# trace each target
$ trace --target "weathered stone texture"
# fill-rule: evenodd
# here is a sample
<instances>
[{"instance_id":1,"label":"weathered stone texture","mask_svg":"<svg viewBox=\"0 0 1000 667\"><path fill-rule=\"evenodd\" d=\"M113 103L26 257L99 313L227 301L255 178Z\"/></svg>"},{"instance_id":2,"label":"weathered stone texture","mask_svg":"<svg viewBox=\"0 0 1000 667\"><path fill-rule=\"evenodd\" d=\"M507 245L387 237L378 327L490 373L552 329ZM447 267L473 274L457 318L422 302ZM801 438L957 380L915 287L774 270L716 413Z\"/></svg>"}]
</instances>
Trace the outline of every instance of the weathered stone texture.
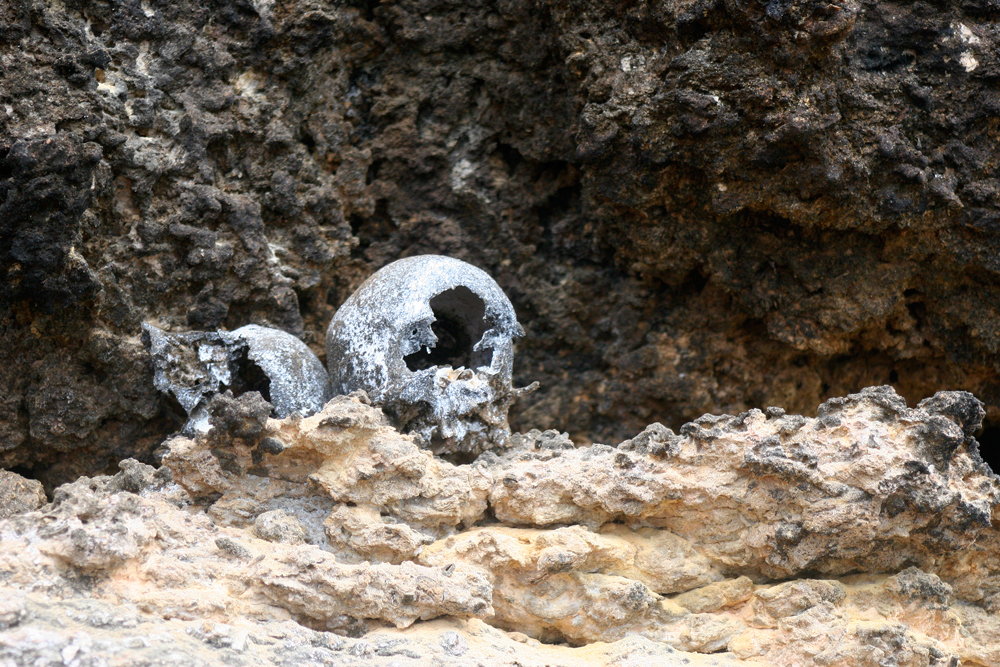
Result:
<instances>
[{"instance_id":1,"label":"weathered stone texture","mask_svg":"<svg viewBox=\"0 0 1000 667\"><path fill-rule=\"evenodd\" d=\"M18 474L4 470L0 470L0 518L6 518L22 512L34 510L45 504L47 500L41 483L35 480L26 479Z\"/></svg>"},{"instance_id":2,"label":"weathered stone texture","mask_svg":"<svg viewBox=\"0 0 1000 667\"><path fill-rule=\"evenodd\" d=\"M172 331L264 324L290 331L322 354L322 333L336 308L373 271L400 257L431 252L455 256L485 268L510 295L526 331L516 368L516 384L541 381L540 393L515 409L514 426L568 430L577 442L618 441L656 420L675 428L697 416L778 404L803 414L830 397L889 382L912 401L943 388L973 390L986 402L988 427L1000 426L998 240L996 8L984 0L939 3L674 1L359 2L11 1L0 19L0 467L22 466L52 485L109 469L127 455L151 462L151 451L184 417L151 387L149 359L137 336L144 319Z\"/></svg>"},{"instance_id":3,"label":"weathered stone texture","mask_svg":"<svg viewBox=\"0 0 1000 667\"><path fill-rule=\"evenodd\" d=\"M270 659L280 638L292 658L319 665L328 659L403 665L461 657L469 664L656 664L952 667L960 663L1000 667L1000 530L1000 481L980 459L974 437L984 410L970 394L943 391L912 409L887 386L825 402L814 419L772 411L703 418L674 433L656 424L618 446L573 447L564 434L536 431L516 436L501 457L488 451L471 464L454 464L416 446L415 437L398 433L362 392L332 399L317 416L262 420L249 438L244 419L216 420L208 433L168 439L160 470L127 459L116 476L84 478L56 489L51 503L0 521L0 658L26 666L46 655L86 652L95 660L147 660L150 644L211 665ZM247 393L238 400L252 404L260 398Z\"/></svg>"}]
</instances>

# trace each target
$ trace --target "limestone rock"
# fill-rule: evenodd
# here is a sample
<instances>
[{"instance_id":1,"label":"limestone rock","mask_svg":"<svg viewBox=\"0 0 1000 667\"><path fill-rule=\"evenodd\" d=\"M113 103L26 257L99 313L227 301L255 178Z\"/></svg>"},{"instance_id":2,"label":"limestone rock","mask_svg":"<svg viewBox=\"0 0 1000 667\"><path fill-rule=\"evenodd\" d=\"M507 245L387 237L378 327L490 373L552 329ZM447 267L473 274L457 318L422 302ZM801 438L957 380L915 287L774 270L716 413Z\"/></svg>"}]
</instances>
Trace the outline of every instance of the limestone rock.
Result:
<instances>
[{"instance_id":1,"label":"limestone rock","mask_svg":"<svg viewBox=\"0 0 1000 667\"><path fill-rule=\"evenodd\" d=\"M753 593L753 582L747 577L740 577L736 579L729 579L709 584L700 588L691 590L673 598L673 602L694 613L714 612L724 607L732 606L745 601L749 599Z\"/></svg>"},{"instance_id":2,"label":"limestone rock","mask_svg":"<svg viewBox=\"0 0 1000 667\"><path fill-rule=\"evenodd\" d=\"M914 562L934 570L949 572L966 599L1000 608L1000 570L987 555L997 546L992 516L1000 500L1000 481L983 462L971 434L978 426L977 418L969 424L949 415L962 409L955 403L975 401L967 394L938 397L951 408L911 409L887 386L823 403L814 419L752 410L739 416L705 417L685 426L666 448L636 447L633 440L619 449L602 445L563 451L511 451L498 462L488 502L498 520L523 525L584 524L595 528L614 520L637 526L652 525L666 529L696 544L701 552L725 573L746 575L757 580L788 578L810 570L837 576L853 571L888 572ZM983 564L977 583L962 583L968 561Z\"/></svg>"},{"instance_id":3,"label":"limestone rock","mask_svg":"<svg viewBox=\"0 0 1000 667\"><path fill-rule=\"evenodd\" d=\"M63 600L56 609L47 597L31 593L25 600L26 625L0 633L0 661L13 666L96 664L111 667L131 667L135 665L202 666L245 665L252 667L294 666L327 667L334 664L373 667L421 667L432 664L444 667L466 667L472 663L492 667L537 667L569 664L582 667L637 667L650 664L666 667L736 667L741 663L730 657L685 654L639 636L611 644L597 644L580 648L519 642L510 635L476 620L442 619L419 624L405 630L377 629L360 638L349 638L307 628L291 621L262 622L234 617L230 622L172 619L131 613L105 601Z\"/></svg>"},{"instance_id":4,"label":"limestone rock","mask_svg":"<svg viewBox=\"0 0 1000 667\"><path fill-rule=\"evenodd\" d=\"M369 662L376 665L439 664L777 665L946 667L961 663L1000 667L998 480L978 456L974 433L983 414L974 398L960 392L941 393L911 409L888 388L875 388L821 405L816 418L752 411L738 416L704 417L675 434L656 424L618 446L575 447L557 431L513 436L511 449L459 465L442 460L390 426L362 393L334 398L316 416L256 420L251 437L244 419L217 419L206 433L167 440L161 470L126 459L115 476L86 478L58 488L46 506L0 520L0 659L19 665L87 657L113 664L138 664L159 652L179 664Z\"/></svg>"},{"instance_id":5,"label":"limestone rock","mask_svg":"<svg viewBox=\"0 0 1000 667\"><path fill-rule=\"evenodd\" d=\"M424 545L433 542L433 537L415 530L404 522L388 520L375 509L369 506L352 506L341 504L336 506L324 522L327 537L332 548L356 553L360 558L396 563L406 560L413 560L423 549Z\"/></svg>"},{"instance_id":6,"label":"limestone rock","mask_svg":"<svg viewBox=\"0 0 1000 667\"><path fill-rule=\"evenodd\" d=\"M259 514L254 520L253 526L255 534L262 539L274 542L281 542L291 544L299 544L304 542L305 530L297 519L293 516L280 509L276 509Z\"/></svg>"}]
</instances>

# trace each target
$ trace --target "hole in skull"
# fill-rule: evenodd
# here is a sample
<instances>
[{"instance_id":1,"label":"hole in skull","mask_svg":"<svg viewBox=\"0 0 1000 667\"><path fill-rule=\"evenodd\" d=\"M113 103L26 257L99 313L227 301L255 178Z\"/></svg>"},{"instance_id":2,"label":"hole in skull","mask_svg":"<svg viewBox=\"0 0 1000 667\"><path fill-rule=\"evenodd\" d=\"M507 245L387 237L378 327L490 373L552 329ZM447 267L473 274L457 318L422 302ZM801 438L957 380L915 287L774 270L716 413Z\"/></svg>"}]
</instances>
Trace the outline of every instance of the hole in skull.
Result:
<instances>
[{"instance_id":1,"label":"hole in skull","mask_svg":"<svg viewBox=\"0 0 1000 667\"><path fill-rule=\"evenodd\" d=\"M247 351L244 350L237 361L237 369L231 388L235 396L252 391L258 391L266 401L270 402L270 379L261 368L248 358Z\"/></svg>"},{"instance_id":2,"label":"hole in skull","mask_svg":"<svg viewBox=\"0 0 1000 667\"><path fill-rule=\"evenodd\" d=\"M428 351L424 347L404 358L407 367L414 372L436 366L449 365L453 368L465 367L472 369L490 365L492 361L492 349L473 351L473 347L482 337L486 329L485 314L485 302L464 285L440 293L429 301L435 320L430 327L437 338L437 344Z\"/></svg>"}]
</instances>

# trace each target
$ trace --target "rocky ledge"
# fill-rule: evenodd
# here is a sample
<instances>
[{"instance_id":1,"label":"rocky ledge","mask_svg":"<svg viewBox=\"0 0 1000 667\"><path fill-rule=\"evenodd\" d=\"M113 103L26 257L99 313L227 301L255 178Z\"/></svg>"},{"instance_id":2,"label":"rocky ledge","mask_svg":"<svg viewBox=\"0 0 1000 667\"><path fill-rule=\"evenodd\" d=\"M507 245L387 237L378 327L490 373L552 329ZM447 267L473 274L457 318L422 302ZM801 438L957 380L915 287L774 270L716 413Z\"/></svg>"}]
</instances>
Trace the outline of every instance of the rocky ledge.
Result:
<instances>
[{"instance_id":1,"label":"rocky ledge","mask_svg":"<svg viewBox=\"0 0 1000 667\"><path fill-rule=\"evenodd\" d=\"M160 469L126 459L117 475L83 479L58 487L47 505L33 483L11 474L0 477L0 495L11 515L0 521L0 665L599 665L1000 665L1000 480L981 459L974 437L985 414L979 401L965 392L941 392L911 408L888 386L824 402L815 418L787 415L779 409L701 418L674 432L656 423L620 445L579 447L554 430L515 435L509 449L462 463L435 456L392 428L362 392L335 398L311 418L269 419L270 406L256 393L217 396L209 407L212 429L194 439L176 436L164 442Z\"/></svg>"}]
</instances>

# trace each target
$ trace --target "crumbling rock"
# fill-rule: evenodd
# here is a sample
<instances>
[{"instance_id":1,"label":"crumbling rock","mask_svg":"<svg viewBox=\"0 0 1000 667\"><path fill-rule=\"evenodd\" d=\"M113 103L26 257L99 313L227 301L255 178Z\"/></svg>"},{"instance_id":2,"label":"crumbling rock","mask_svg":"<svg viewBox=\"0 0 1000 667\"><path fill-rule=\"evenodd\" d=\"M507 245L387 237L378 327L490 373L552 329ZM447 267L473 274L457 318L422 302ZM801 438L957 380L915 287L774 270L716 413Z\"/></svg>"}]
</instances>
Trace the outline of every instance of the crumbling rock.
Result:
<instances>
[{"instance_id":1,"label":"crumbling rock","mask_svg":"<svg viewBox=\"0 0 1000 667\"><path fill-rule=\"evenodd\" d=\"M256 667L288 666L323 667L334 664L374 667L420 667L431 664L447 667L465 667L471 662L494 667L520 667L567 664L585 667L634 667L651 662L666 667L734 667L740 663L727 656L701 656L682 653L638 636L612 644L573 648L518 641L510 635L476 620L442 619L419 624L403 631L383 629L372 631L363 638L347 638L327 632L310 629L291 621L261 622L237 617L226 623L207 620L189 621L126 613L119 607L104 601L63 600L56 610L46 596L28 595L22 602L24 624L2 635L0 658L18 667L42 664L64 664L64 659L120 667L148 664L188 666L241 664Z\"/></svg>"},{"instance_id":2,"label":"crumbling rock","mask_svg":"<svg viewBox=\"0 0 1000 667\"><path fill-rule=\"evenodd\" d=\"M488 452L469 465L456 465L436 457L390 427L377 409L367 406L362 396L338 397L312 418L268 421L268 431L284 448L267 461L284 479L313 484L342 507L341 541L357 543L361 532L379 544L361 549L385 549L398 544L398 559L414 555L429 534L441 539L490 515L512 526L584 525L594 530L613 522L664 529L689 542L722 574L763 580L789 578L811 571L837 577L851 572L890 572L913 563L947 574L967 600L994 607L1000 603L1000 570L968 580L967 561L980 562L994 545L991 513L1000 500L1000 483L966 441L980 424L975 398L961 392L942 393L913 410L887 386L822 404L815 419L754 410L739 416L705 417L684 427L679 437L656 425L619 447L600 445L573 449L556 434L533 433L513 439L521 445L498 456ZM211 452L211 433L199 441L176 439L164 459L179 483L196 493L258 493L236 475L254 465L252 452L237 439L223 456ZM972 415L962 426L942 414Z\"/></svg>"},{"instance_id":3,"label":"crumbling rock","mask_svg":"<svg viewBox=\"0 0 1000 667\"><path fill-rule=\"evenodd\" d=\"M307 478L336 502L371 508L388 514L414 528L426 530L434 534L446 534L461 525L471 525L481 519L487 510L487 498L494 479L488 466L478 462L470 465L456 465L435 456L412 437L399 434L378 409L367 406L358 395L334 398L319 414L306 419L273 423L274 432L287 448L274 457L277 465L292 465L301 461L320 461L314 470L308 472Z\"/></svg>"},{"instance_id":4,"label":"crumbling rock","mask_svg":"<svg viewBox=\"0 0 1000 667\"><path fill-rule=\"evenodd\" d=\"M378 509L371 506L358 506L353 504L337 504L324 523L328 540L333 549L355 553L361 559L395 563L415 559L423 550L424 546L435 541L432 535L415 529L395 518L387 520Z\"/></svg>"},{"instance_id":5,"label":"crumbling rock","mask_svg":"<svg viewBox=\"0 0 1000 667\"><path fill-rule=\"evenodd\" d=\"M962 579L966 561L985 561L996 546L991 520L1000 495L1000 483L974 450L964 448L965 434L955 422L919 408L911 410L890 388L880 387L823 404L816 419L749 412L737 417L704 417L684 427L674 456L643 454L600 445L563 452L513 452L503 457L488 503L500 521L525 525L578 523L596 527L616 519L634 526L653 525L700 544L699 550L725 572L759 578L787 578L811 570L836 577L854 571L888 572L914 562ZM996 607L999 581L996 572L963 591L968 599ZM932 403L953 405L975 400L964 393L941 395ZM966 425L969 433L979 426L976 419ZM935 445L942 440L951 443L944 451Z\"/></svg>"},{"instance_id":6,"label":"crumbling rock","mask_svg":"<svg viewBox=\"0 0 1000 667\"><path fill-rule=\"evenodd\" d=\"M210 421L208 431L167 440L160 470L126 459L115 477L85 478L57 489L50 504L0 521L0 585L16 590L0 608L0 652L20 665L49 646L100 654L125 639L110 628L161 627L165 644L191 648L176 632L241 655L272 632L357 657L421 660L440 655L500 665L542 654L580 662L615 655L623 666L655 656L659 664L880 666L999 665L1000 537L994 517L1000 504L1000 481L979 458L973 438L983 414L973 396L945 391L912 408L888 387L877 387L821 405L815 419L771 409L734 416L705 416L674 434L658 424L619 446L575 447L558 431L518 433L503 454L487 452L468 465L449 462L420 447L415 436L399 433L362 392L333 398L315 416L256 419L252 438L240 430L240 419ZM70 631L52 626L50 608L93 619L106 643L67 648ZM542 647L536 641L568 643L580 649ZM482 648L477 637L495 637L493 649ZM365 639L342 640L327 631ZM241 401L222 396L231 409Z\"/></svg>"},{"instance_id":7,"label":"crumbling rock","mask_svg":"<svg viewBox=\"0 0 1000 667\"><path fill-rule=\"evenodd\" d=\"M262 539L274 542L281 542L294 545L305 541L305 531L301 524L295 517L280 509L276 509L259 514L254 520L253 525L254 533Z\"/></svg>"},{"instance_id":8,"label":"crumbling rock","mask_svg":"<svg viewBox=\"0 0 1000 667\"><path fill-rule=\"evenodd\" d=\"M338 627L344 618L378 618L406 627L421 617L490 615L489 587L480 571L461 566L447 573L407 563L398 566L374 563L341 565L333 555L315 546L259 540L253 532L221 529L205 514L189 515L190 498L162 480L137 492L128 480L130 469L143 465L126 461L125 471L114 477L86 479L59 488L52 503L41 511L17 515L4 528L3 582L56 595L72 586L72 577L64 581L56 574L68 567L73 572L102 578L95 585L107 595L123 595L144 612L186 618L236 613L261 619L293 617L322 626ZM28 568L15 565L19 549Z\"/></svg>"},{"instance_id":9,"label":"crumbling rock","mask_svg":"<svg viewBox=\"0 0 1000 667\"><path fill-rule=\"evenodd\" d=\"M687 541L669 532L650 528L634 530L619 524L607 524L598 532L592 532L578 525L548 530L502 527L474 528L432 544L421 552L419 561L432 566L466 560L500 576L514 576L523 579L525 583L568 571L598 572L639 582L657 594L667 594L694 589L723 579L722 574Z\"/></svg>"},{"instance_id":10,"label":"crumbling rock","mask_svg":"<svg viewBox=\"0 0 1000 667\"><path fill-rule=\"evenodd\" d=\"M30 480L10 471L0 470L0 519L9 517L20 513L37 509L46 503L46 497L41 483L35 480Z\"/></svg>"},{"instance_id":11,"label":"crumbling rock","mask_svg":"<svg viewBox=\"0 0 1000 667\"><path fill-rule=\"evenodd\" d=\"M300 549L275 557L265 556L244 573L245 580L258 582L258 589L274 606L285 610L297 618L335 629L340 619L361 618L381 619L405 628L418 619L429 619L441 616L470 617L487 617L492 615L491 596L493 590L479 569L457 566L446 571L419 566L409 561L396 565L369 563L358 565L341 565L333 555L317 549L308 551Z\"/></svg>"},{"instance_id":12,"label":"crumbling rock","mask_svg":"<svg viewBox=\"0 0 1000 667\"><path fill-rule=\"evenodd\" d=\"M431 565L461 562L473 563L492 574L496 625L551 641L567 640L579 644L620 639L630 634L640 634L663 641L681 650L711 653L723 649L730 638L744 628L730 621L707 617L692 618L691 614L657 595L690 590L722 579L722 575L686 541L666 531L650 529L635 531L617 524L609 524L597 534L578 526L548 530L485 527L468 531L429 546L420 553L419 562Z\"/></svg>"}]
</instances>

